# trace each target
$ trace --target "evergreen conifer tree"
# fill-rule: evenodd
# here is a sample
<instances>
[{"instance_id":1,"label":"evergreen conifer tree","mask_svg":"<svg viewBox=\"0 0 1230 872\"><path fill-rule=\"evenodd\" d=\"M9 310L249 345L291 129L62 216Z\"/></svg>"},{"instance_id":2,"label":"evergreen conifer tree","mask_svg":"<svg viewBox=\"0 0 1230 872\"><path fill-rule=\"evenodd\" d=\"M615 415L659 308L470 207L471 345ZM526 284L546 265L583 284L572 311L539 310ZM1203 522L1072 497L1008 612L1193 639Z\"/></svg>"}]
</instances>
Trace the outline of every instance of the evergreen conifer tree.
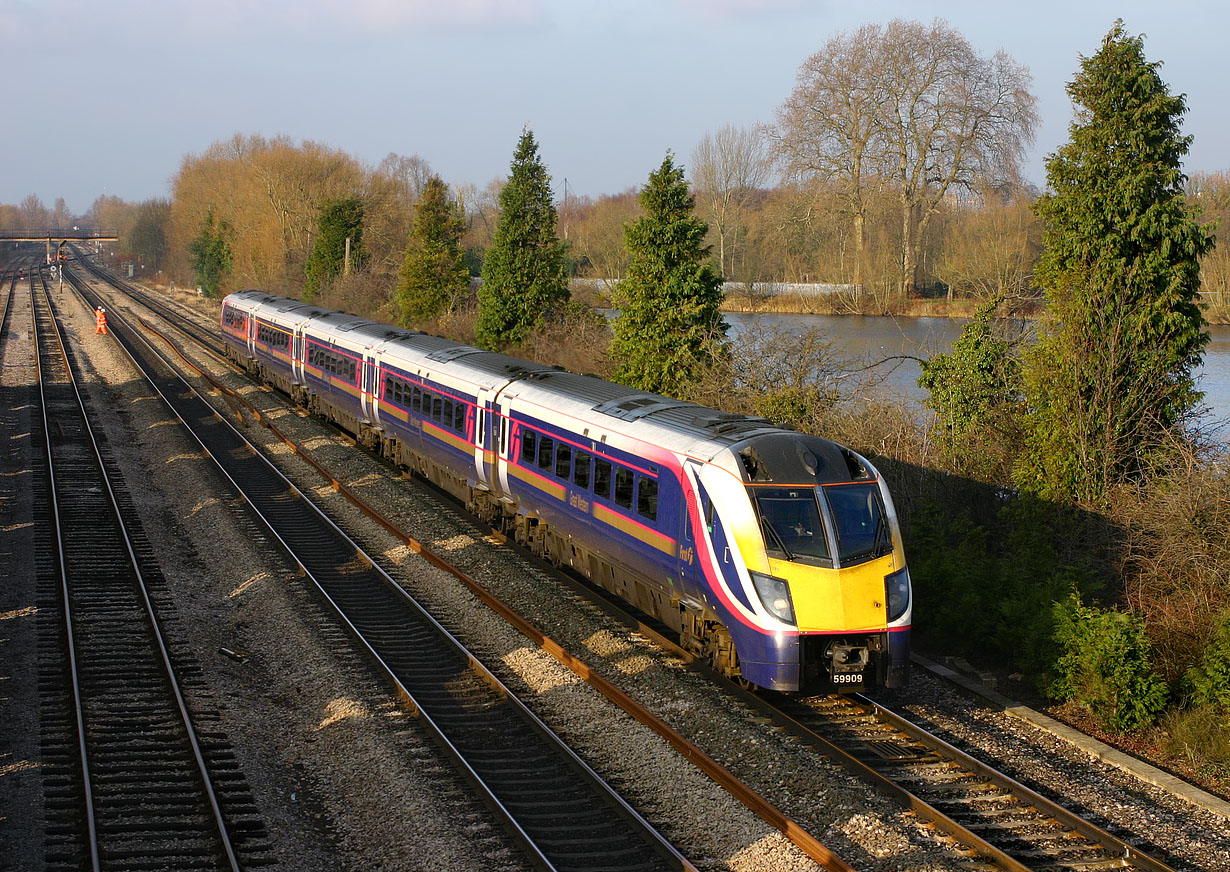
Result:
<instances>
[{"instance_id":1,"label":"evergreen conifer tree","mask_svg":"<svg viewBox=\"0 0 1230 872\"><path fill-rule=\"evenodd\" d=\"M400 273L396 296L401 324L406 326L437 317L446 311L453 311L468 292L470 277L461 243L465 230L465 221L460 208L449 196L447 185L437 176L432 176L425 185L418 204Z\"/></svg>"},{"instance_id":2,"label":"evergreen conifer tree","mask_svg":"<svg viewBox=\"0 0 1230 872\"><path fill-rule=\"evenodd\" d=\"M364 211L361 199L355 195L332 200L322 205L318 222L318 234L305 265L306 280L304 290L304 300L312 300L327 283L342 273L346 255L346 239L350 239L350 264L357 268L363 260L362 235Z\"/></svg>"},{"instance_id":3,"label":"evergreen conifer tree","mask_svg":"<svg viewBox=\"0 0 1230 872\"><path fill-rule=\"evenodd\" d=\"M538 145L529 129L522 132L511 166L511 177L499 195L500 218L490 247L486 253L478 296L477 343L484 348L496 350L522 342L535 327L559 316L570 299L565 271L564 244L556 237L557 213L552 201L550 178L538 155Z\"/></svg>"},{"instance_id":4,"label":"evergreen conifer tree","mask_svg":"<svg viewBox=\"0 0 1230 872\"><path fill-rule=\"evenodd\" d=\"M660 167L651 174L639 197L646 214L625 227L625 243L631 259L627 275L615 288L615 302L621 311L615 322L612 354L617 363L616 381L636 388L673 396L682 396L700 365L719 356L727 327L720 313L722 277L710 263L710 247L702 244L709 227L694 213L694 202L682 169L674 164L673 156L669 151Z\"/></svg>"},{"instance_id":5,"label":"evergreen conifer tree","mask_svg":"<svg viewBox=\"0 0 1230 872\"><path fill-rule=\"evenodd\" d=\"M1179 133L1179 119L1186 110L1184 97L1171 95L1155 64L1145 60L1142 38L1128 36L1119 20L1094 56L1082 59L1081 69L1066 89L1079 110L1067 143L1047 159L1049 193L1036 206L1045 224L1043 253L1035 275L1047 294L1049 318L1026 363L1026 446L1015 473L1022 488L1048 498L1095 504L1118 482L1133 479L1161 457L1201 399L1192 379L1208 337L1198 302L1200 257L1212 249L1212 235L1200 226L1185 201L1181 161L1192 139Z\"/></svg>"},{"instance_id":6,"label":"evergreen conifer tree","mask_svg":"<svg viewBox=\"0 0 1230 872\"><path fill-rule=\"evenodd\" d=\"M201 289L208 297L217 298L221 296L222 283L225 275L231 268L233 260L229 239L231 232L229 224L224 220L216 219L212 207L208 211L200 233L188 245L191 263Z\"/></svg>"}]
</instances>

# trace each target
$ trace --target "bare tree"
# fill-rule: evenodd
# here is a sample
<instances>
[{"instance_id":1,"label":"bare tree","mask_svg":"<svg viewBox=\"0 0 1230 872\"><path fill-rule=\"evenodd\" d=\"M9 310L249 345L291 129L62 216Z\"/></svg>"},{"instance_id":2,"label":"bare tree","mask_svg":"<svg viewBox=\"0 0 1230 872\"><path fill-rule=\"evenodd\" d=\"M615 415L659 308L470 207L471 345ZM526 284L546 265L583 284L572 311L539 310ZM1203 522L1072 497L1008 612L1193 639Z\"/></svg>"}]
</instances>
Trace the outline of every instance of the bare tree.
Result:
<instances>
[{"instance_id":1,"label":"bare tree","mask_svg":"<svg viewBox=\"0 0 1230 872\"><path fill-rule=\"evenodd\" d=\"M930 220L953 187L973 188L1015 182L1025 146L1032 141L1038 119L1028 71L1001 51L989 59L978 54L961 34L939 19L929 25L896 19L884 28L869 24L851 34L834 37L801 67L795 92L779 111L775 151L789 172L800 177L819 177L838 184L855 223L854 281L861 284L867 192L888 183L896 190L900 213L900 286L903 293L916 285L923 236Z\"/></svg>"},{"instance_id":2,"label":"bare tree","mask_svg":"<svg viewBox=\"0 0 1230 872\"><path fill-rule=\"evenodd\" d=\"M880 145L876 138L887 97L882 82L882 36L878 25L867 25L851 34L841 34L830 39L821 50L806 60L800 68L794 93L778 111L778 126L773 132L774 152L789 177L804 180L822 180L840 193L853 223L852 283L862 285L866 231L866 195L869 187L878 184Z\"/></svg>"},{"instance_id":3,"label":"bare tree","mask_svg":"<svg viewBox=\"0 0 1230 872\"><path fill-rule=\"evenodd\" d=\"M185 252L189 241L196 237L209 213L225 223L233 235L232 278L236 286L255 286L296 296L302 281L302 266L315 234L320 205L328 200L362 191L364 178L358 162L339 151L309 141L297 145L285 136L266 141L264 137L236 135L231 140L215 143L203 154L186 156L174 178L169 240L173 254ZM180 253L180 262L174 265L177 276L190 274Z\"/></svg>"},{"instance_id":4,"label":"bare tree","mask_svg":"<svg viewBox=\"0 0 1230 872\"><path fill-rule=\"evenodd\" d=\"M499 221L499 196L506 182L505 178L494 178L482 187L474 184L463 184L456 186L458 200L468 221L468 229L463 244L472 256L481 257L490 245Z\"/></svg>"},{"instance_id":5,"label":"bare tree","mask_svg":"<svg viewBox=\"0 0 1230 872\"><path fill-rule=\"evenodd\" d=\"M771 165L765 138L760 130L725 125L712 136L707 133L692 153L692 188L700 215L708 221L717 235L720 272L725 276L733 275L734 269L734 236L738 233L745 208L769 177ZM727 255L728 242L731 248L729 262Z\"/></svg>"},{"instance_id":6,"label":"bare tree","mask_svg":"<svg viewBox=\"0 0 1230 872\"><path fill-rule=\"evenodd\" d=\"M20 204L21 216L19 220L22 229L31 230L40 230L45 231L50 225L50 214L43 202L36 194L30 194L23 199Z\"/></svg>"},{"instance_id":7,"label":"bare tree","mask_svg":"<svg viewBox=\"0 0 1230 872\"><path fill-rule=\"evenodd\" d=\"M1217 223L1214 230L1219 243L1215 249L1204 256L1201 262L1201 295L1209 320L1225 320L1230 314L1230 245L1225 244L1230 238L1230 173L1221 172L1192 172L1186 186L1187 200L1198 209L1202 220Z\"/></svg>"},{"instance_id":8,"label":"bare tree","mask_svg":"<svg viewBox=\"0 0 1230 872\"><path fill-rule=\"evenodd\" d=\"M364 212L364 244L368 254L368 270L391 278L399 270L404 259L406 243L411 231L414 212L422 192L432 173L429 163L419 156L404 156L390 153L376 168L365 172L366 179L363 192Z\"/></svg>"},{"instance_id":9,"label":"bare tree","mask_svg":"<svg viewBox=\"0 0 1230 872\"><path fill-rule=\"evenodd\" d=\"M883 33L885 87L889 96L879 135L899 194L902 234L902 293L916 286L922 238L929 221L952 188L993 187L1019 181L1019 162L1037 127L1036 99L1027 89L1033 77L1001 50L990 59L978 55L962 34L938 18L930 26L894 18Z\"/></svg>"},{"instance_id":10,"label":"bare tree","mask_svg":"<svg viewBox=\"0 0 1230 872\"><path fill-rule=\"evenodd\" d=\"M624 226L644 214L635 189L629 189L620 194L603 196L595 200L578 198L582 206L570 221L570 254L579 264L581 277L603 281L605 292L613 291L614 283L625 276L631 257L625 243Z\"/></svg>"},{"instance_id":11,"label":"bare tree","mask_svg":"<svg viewBox=\"0 0 1230 872\"><path fill-rule=\"evenodd\" d=\"M947 286L950 301L956 294L984 301L999 297L1013 302L1032 295L1033 270L1041 248L1041 227L1033 211L1033 198L1019 189L1004 197L994 190L968 203L958 205L943 238L935 273Z\"/></svg>"}]
</instances>

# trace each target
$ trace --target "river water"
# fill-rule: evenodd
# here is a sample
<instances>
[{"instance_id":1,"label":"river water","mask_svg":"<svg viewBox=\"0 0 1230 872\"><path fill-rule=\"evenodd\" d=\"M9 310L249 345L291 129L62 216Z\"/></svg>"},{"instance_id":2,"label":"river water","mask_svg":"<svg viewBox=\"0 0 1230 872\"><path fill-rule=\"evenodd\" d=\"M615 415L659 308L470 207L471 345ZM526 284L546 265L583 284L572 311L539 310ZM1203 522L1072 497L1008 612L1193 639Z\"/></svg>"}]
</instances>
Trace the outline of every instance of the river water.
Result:
<instances>
[{"instance_id":1,"label":"river water","mask_svg":"<svg viewBox=\"0 0 1230 872\"><path fill-rule=\"evenodd\" d=\"M936 353L948 352L966 322L956 319L926 317L920 318L903 318L851 315L837 316L728 313L723 315L731 327L728 336L734 338L751 323L793 331L818 328L833 340L835 352L852 360L873 361L898 356L926 358ZM1205 349L1203 364L1197 371L1197 388L1205 393L1205 403L1209 408L1206 422L1223 434L1230 432L1230 325L1214 325L1209 328L1211 339ZM915 360L900 360L887 376L885 387L901 397L921 403L926 394L916 383L921 370Z\"/></svg>"}]
</instances>

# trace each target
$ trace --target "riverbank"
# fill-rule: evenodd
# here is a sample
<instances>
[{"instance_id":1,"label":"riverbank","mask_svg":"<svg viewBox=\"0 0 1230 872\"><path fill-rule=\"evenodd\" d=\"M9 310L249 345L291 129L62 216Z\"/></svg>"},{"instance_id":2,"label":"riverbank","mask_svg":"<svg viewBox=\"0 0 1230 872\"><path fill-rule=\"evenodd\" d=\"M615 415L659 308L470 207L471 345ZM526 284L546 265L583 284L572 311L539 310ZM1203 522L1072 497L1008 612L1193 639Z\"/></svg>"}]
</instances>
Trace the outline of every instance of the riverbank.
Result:
<instances>
[{"instance_id":1,"label":"riverbank","mask_svg":"<svg viewBox=\"0 0 1230 872\"><path fill-rule=\"evenodd\" d=\"M721 307L723 312L746 314L805 315L829 316L844 315L925 318L971 319L982 301L968 298L925 297L897 298L882 300L871 294L860 301L844 294L814 295L789 294L771 295L750 294L740 291L728 291ZM1031 320L1039 318L1046 309L1042 300L1017 300L1003 309L1011 317ZM1230 325L1230 310L1203 305L1207 324L1221 326Z\"/></svg>"}]
</instances>

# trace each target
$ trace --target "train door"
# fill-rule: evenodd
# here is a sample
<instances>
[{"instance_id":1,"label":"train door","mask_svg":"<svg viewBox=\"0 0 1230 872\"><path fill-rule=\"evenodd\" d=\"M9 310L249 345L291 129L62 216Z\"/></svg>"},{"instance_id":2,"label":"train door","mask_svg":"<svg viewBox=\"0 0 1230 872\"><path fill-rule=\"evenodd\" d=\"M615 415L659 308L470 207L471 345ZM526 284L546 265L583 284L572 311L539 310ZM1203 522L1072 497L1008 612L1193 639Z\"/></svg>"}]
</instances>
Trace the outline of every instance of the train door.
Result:
<instances>
[{"instance_id":1,"label":"train door","mask_svg":"<svg viewBox=\"0 0 1230 872\"><path fill-rule=\"evenodd\" d=\"M476 395L474 430L473 432L474 460L476 479L491 488L495 464L493 447L492 418L492 392L485 388L479 388Z\"/></svg>"},{"instance_id":2,"label":"train door","mask_svg":"<svg viewBox=\"0 0 1230 872\"><path fill-rule=\"evenodd\" d=\"M700 486L701 463L686 458L682 466L683 510L680 514L681 522L678 538L678 578L679 588L694 597L698 591L699 563L701 556L710 547L704 540L707 534L705 523L706 513L711 510Z\"/></svg>"},{"instance_id":3,"label":"train door","mask_svg":"<svg viewBox=\"0 0 1230 872\"><path fill-rule=\"evenodd\" d=\"M291 335L292 339L289 350L290 358L291 380L293 384L306 385L304 362L306 355L306 348L307 340L304 328L305 322L294 328Z\"/></svg>"},{"instance_id":4,"label":"train door","mask_svg":"<svg viewBox=\"0 0 1230 872\"><path fill-rule=\"evenodd\" d=\"M382 428L381 408L380 403L382 396L383 389L381 369L379 362L374 352L369 361L371 384L371 411L370 416L374 426L378 429Z\"/></svg>"},{"instance_id":5,"label":"train door","mask_svg":"<svg viewBox=\"0 0 1230 872\"><path fill-rule=\"evenodd\" d=\"M371 353L371 346L366 346L360 356L361 375L359 381L362 423L371 423L376 419L375 398L378 393L378 389L376 384L377 374L374 358Z\"/></svg>"},{"instance_id":6,"label":"train door","mask_svg":"<svg viewBox=\"0 0 1230 872\"><path fill-rule=\"evenodd\" d=\"M506 496L511 494L509 479L509 467L514 451L514 437L511 415L511 399L496 391L490 410L492 434L492 447L494 454L494 467L492 472L491 487L496 494Z\"/></svg>"}]
</instances>

